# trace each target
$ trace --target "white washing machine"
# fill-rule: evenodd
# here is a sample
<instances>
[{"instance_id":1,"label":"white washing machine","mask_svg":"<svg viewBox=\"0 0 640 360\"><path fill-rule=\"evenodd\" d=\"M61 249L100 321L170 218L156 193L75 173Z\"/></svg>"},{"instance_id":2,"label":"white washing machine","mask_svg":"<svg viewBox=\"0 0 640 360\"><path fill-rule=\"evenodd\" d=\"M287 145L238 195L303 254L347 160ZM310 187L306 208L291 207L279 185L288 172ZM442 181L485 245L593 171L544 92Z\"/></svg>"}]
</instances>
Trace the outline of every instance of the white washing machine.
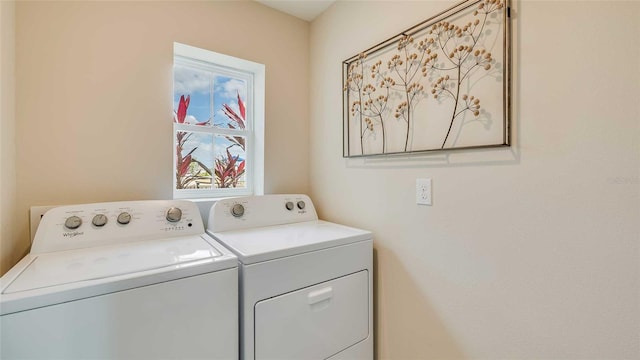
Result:
<instances>
[{"instance_id":1,"label":"white washing machine","mask_svg":"<svg viewBox=\"0 0 640 360\"><path fill-rule=\"evenodd\" d=\"M53 208L44 215L37 231L30 253L0 279L0 359L40 358L45 359L92 359L97 358L120 359L238 359L238 274L236 257L206 234L198 208L195 204L187 201L139 201L78 205Z\"/></svg>"},{"instance_id":2,"label":"white washing machine","mask_svg":"<svg viewBox=\"0 0 640 360\"><path fill-rule=\"evenodd\" d=\"M319 220L311 200L306 195L267 195L252 197L231 198L219 201L211 208L207 232L233 252L240 262L240 328L241 358L246 360L285 359L346 359L373 360L372 236L370 232Z\"/></svg>"}]
</instances>

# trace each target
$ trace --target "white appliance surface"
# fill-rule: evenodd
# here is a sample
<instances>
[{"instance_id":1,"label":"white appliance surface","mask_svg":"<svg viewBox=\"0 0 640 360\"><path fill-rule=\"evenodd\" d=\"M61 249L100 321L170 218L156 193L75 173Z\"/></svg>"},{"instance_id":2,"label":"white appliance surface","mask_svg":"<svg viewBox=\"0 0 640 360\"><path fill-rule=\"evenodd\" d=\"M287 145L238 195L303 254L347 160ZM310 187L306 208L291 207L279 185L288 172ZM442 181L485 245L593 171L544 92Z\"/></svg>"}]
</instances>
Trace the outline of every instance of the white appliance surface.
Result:
<instances>
[{"instance_id":1,"label":"white appliance surface","mask_svg":"<svg viewBox=\"0 0 640 360\"><path fill-rule=\"evenodd\" d=\"M75 205L53 208L44 215L35 236L31 252L0 279L0 326L1 358L175 358L194 357L237 358L237 273L237 258L205 233L197 205L188 201L170 200L166 201L137 201Z\"/></svg>"},{"instance_id":2,"label":"white appliance surface","mask_svg":"<svg viewBox=\"0 0 640 360\"><path fill-rule=\"evenodd\" d=\"M320 220L311 221L241 230L212 233L217 239L233 250L243 264L250 264L263 261L326 248L371 239L371 233L366 231Z\"/></svg>"},{"instance_id":3,"label":"white appliance surface","mask_svg":"<svg viewBox=\"0 0 640 360\"><path fill-rule=\"evenodd\" d=\"M207 232L236 255L240 261L241 323L240 341L241 358L247 360L280 359L336 359L369 360L373 359L372 232L319 220L312 201L308 196L286 194L224 199L217 202L210 211Z\"/></svg>"},{"instance_id":4,"label":"white appliance surface","mask_svg":"<svg viewBox=\"0 0 640 360\"><path fill-rule=\"evenodd\" d=\"M368 321L368 283L366 270L360 272L272 298L259 301L255 307L255 327L256 339L255 352L258 359L306 359L313 353L315 358L326 359L344 349L365 340L369 336Z\"/></svg>"},{"instance_id":5,"label":"white appliance surface","mask_svg":"<svg viewBox=\"0 0 640 360\"><path fill-rule=\"evenodd\" d=\"M97 249L88 248L41 254L34 256L32 260L22 271L19 277L6 287L3 293L7 294L65 284L129 274L171 266L187 265L191 262L218 257L222 255L201 237L194 236L185 238L163 239L158 241L129 243L117 246L107 246Z\"/></svg>"}]
</instances>

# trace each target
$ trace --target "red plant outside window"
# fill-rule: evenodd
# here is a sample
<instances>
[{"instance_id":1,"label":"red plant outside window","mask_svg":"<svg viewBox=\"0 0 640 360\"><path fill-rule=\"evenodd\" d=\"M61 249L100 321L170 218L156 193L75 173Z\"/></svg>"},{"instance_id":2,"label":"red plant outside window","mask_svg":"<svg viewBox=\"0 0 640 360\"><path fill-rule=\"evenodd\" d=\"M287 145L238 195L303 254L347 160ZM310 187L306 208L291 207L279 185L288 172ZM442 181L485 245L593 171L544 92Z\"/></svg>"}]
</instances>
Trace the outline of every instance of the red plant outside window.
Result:
<instances>
[{"instance_id":1,"label":"red plant outside window","mask_svg":"<svg viewBox=\"0 0 640 360\"><path fill-rule=\"evenodd\" d=\"M224 154L217 155L214 161L213 169L209 168L201 161L194 156L194 152L198 149L198 145L190 149L185 149L187 143L194 133L185 131L176 131L176 160L175 169L177 189L198 188L200 183L204 183L213 176L216 188L234 188L239 186L246 171L246 159L240 159L240 155L233 155L229 149L238 146L244 154L246 144L245 137L225 135L230 144L226 148ZM227 125L229 129L242 130L246 129L246 107L239 93L237 93L237 102L239 114L228 104L223 104L222 111L229 120ZM185 124L190 100L190 95L181 95L174 117L174 123ZM200 126L208 125L211 119L204 122L198 122L194 124Z\"/></svg>"}]
</instances>

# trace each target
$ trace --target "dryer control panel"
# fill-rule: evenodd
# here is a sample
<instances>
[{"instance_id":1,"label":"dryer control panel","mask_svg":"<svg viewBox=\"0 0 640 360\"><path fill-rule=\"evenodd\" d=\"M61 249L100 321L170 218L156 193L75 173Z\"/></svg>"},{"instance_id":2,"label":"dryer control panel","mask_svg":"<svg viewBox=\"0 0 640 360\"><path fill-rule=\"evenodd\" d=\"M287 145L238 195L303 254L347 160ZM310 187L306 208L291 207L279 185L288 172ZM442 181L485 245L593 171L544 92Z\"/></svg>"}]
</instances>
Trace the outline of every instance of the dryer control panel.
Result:
<instances>
[{"instance_id":1,"label":"dryer control panel","mask_svg":"<svg viewBox=\"0 0 640 360\"><path fill-rule=\"evenodd\" d=\"M57 207L50 210L45 213L38 227L31 250L32 254L83 248L129 242L192 235L199 235L204 233L204 227L197 205L189 201L181 200L152 200L148 201L130 201L74 205Z\"/></svg>"},{"instance_id":2,"label":"dryer control panel","mask_svg":"<svg viewBox=\"0 0 640 360\"><path fill-rule=\"evenodd\" d=\"M208 231L215 232L244 229L309 221L319 220L311 199L307 195L297 194L278 194L276 195L250 196L224 199L216 202L211 209L208 221Z\"/></svg>"}]
</instances>

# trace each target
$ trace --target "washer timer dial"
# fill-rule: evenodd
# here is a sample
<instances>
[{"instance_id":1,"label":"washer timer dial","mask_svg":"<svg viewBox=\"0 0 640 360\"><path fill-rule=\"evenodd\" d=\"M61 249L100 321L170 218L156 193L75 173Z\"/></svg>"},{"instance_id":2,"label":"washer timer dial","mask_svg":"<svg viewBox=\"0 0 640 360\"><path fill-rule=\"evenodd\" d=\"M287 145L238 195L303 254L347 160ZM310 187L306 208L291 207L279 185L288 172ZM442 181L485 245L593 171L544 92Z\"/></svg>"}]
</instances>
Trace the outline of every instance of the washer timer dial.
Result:
<instances>
[{"instance_id":1,"label":"washer timer dial","mask_svg":"<svg viewBox=\"0 0 640 360\"><path fill-rule=\"evenodd\" d=\"M101 227L105 225L108 221L108 219L106 215L102 214L98 214L94 216L92 220L92 224L97 227Z\"/></svg>"},{"instance_id":2,"label":"washer timer dial","mask_svg":"<svg viewBox=\"0 0 640 360\"><path fill-rule=\"evenodd\" d=\"M172 207L166 211L166 220L173 223L180 221L182 217L182 212L180 208L174 207Z\"/></svg>"},{"instance_id":3,"label":"washer timer dial","mask_svg":"<svg viewBox=\"0 0 640 360\"><path fill-rule=\"evenodd\" d=\"M82 220L80 217L73 215L75 216L71 216L66 219L64 224L67 229L73 230L79 228L82 224Z\"/></svg>"},{"instance_id":4,"label":"washer timer dial","mask_svg":"<svg viewBox=\"0 0 640 360\"><path fill-rule=\"evenodd\" d=\"M231 209L231 214L235 217L240 217L244 215L245 210L243 205L241 204L234 204Z\"/></svg>"},{"instance_id":5,"label":"washer timer dial","mask_svg":"<svg viewBox=\"0 0 640 360\"><path fill-rule=\"evenodd\" d=\"M117 218L117 222L122 225L125 225L130 223L131 219L131 215L127 212L123 212L119 214Z\"/></svg>"}]
</instances>

